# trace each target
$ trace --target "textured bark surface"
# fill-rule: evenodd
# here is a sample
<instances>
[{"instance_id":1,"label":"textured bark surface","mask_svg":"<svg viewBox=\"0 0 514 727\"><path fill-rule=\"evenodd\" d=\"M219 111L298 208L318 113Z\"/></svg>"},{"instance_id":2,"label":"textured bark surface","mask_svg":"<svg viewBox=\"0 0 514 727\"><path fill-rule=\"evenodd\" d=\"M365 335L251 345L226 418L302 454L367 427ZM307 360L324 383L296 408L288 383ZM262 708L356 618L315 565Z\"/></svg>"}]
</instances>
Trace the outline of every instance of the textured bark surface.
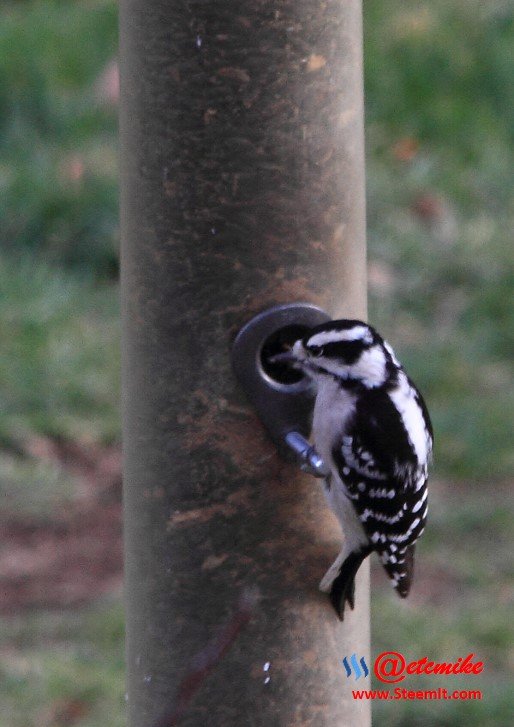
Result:
<instances>
[{"instance_id":1,"label":"textured bark surface","mask_svg":"<svg viewBox=\"0 0 514 727\"><path fill-rule=\"evenodd\" d=\"M368 653L367 573L359 578L356 610L341 625L316 585L337 552L341 533L326 508L319 483L279 460L234 379L230 367L230 344L239 328L256 313L278 302L311 301L336 316L366 316L362 129L361 9L358 0L315 2L311 0L239 0L235 2L123 0L121 30L122 98L122 274L123 282L126 559L129 707L132 727L175 724L223 726L258 725L289 727L369 724L367 704L354 702L341 660L346 655Z\"/></svg>"}]
</instances>

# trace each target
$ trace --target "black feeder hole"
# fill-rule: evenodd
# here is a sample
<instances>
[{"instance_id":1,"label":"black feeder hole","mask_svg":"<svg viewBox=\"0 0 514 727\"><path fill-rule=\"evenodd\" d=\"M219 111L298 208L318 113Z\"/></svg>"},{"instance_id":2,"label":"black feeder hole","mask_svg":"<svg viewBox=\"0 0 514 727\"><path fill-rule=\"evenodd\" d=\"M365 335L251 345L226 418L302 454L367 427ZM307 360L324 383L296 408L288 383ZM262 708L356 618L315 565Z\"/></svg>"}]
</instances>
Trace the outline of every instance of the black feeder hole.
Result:
<instances>
[{"instance_id":1,"label":"black feeder hole","mask_svg":"<svg viewBox=\"0 0 514 727\"><path fill-rule=\"evenodd\" d=\"M305 337L312 328L329 320L329 316L321 309L309 303L300 302L275 306L256 315L241 328L234 341L232 349L232 363L238 380L280 453L286 460L298 462L298 454L287 440L288 434L296 432L305 438L309 437L315 394L315 388L311 380L300 371L293 368L287 363L271 363L270 357L289 351L296 341Z\"/></svg>"},{"instance_id":2,"label":"black feeder hole","mask_svg":"<svg viewBox=\"0 0 514 727\"><path fill-rule=\"evenodd\" d=\"M292 324L279 329L272 334L265 340L260 353L260 363L265 374L275 383L286 386L296 384L304 379L303 373L286 363L274 363L269 360L273 357L278 354L286 352L291 349L294 343L305 336L309 329L308 327L296 324Z\"/></svg>"}]
</instances>

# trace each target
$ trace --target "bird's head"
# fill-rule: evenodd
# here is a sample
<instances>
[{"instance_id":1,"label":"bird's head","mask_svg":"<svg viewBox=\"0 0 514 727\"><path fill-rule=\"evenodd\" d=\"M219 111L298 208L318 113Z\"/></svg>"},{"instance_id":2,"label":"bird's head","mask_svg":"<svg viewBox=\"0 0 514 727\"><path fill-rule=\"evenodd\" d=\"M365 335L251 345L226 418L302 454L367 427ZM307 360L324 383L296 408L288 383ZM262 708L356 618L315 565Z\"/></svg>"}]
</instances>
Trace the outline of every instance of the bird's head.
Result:
<instances>
[{"instance_id":1,"label":"bird's head","mask_svg":"<svg viewBox=\"0 0 514 727\"><path fill-rule=\"evenodd\" d=\"M348 386L361 385L367 388L374 388L385 384L398 364L392 350L372 327L362 321L345 319L324 323L310 330L302 339L295 342L291 350L274 357L274 361L287 362L295 368L299 369L318 382L327 377L331 379L338 378L344 387L346 381Z\"/></svg>"}]
</instances>

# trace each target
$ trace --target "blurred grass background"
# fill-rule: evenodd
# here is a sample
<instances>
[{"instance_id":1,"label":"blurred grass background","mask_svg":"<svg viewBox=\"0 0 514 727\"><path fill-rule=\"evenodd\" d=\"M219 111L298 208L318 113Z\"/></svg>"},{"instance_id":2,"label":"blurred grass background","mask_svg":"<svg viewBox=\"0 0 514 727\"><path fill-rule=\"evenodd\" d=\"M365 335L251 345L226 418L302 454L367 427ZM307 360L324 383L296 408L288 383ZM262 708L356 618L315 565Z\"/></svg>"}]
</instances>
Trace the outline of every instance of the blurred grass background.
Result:
<instances>
[{"instance_id":1,"label":"blurred grass background","mask_svg":"<svg viewBox=\"0 0 514 727\"><path fill-rule=\"evenodd\" d=\"M370 318L392 343L427 397L437 436L430 526L419 546L417 583L407 603L394 599L380 571L373 576L372 654L391 648L416 658L454 659L474 651L487 665L482 678L452 680L452 688L483 688L484 702L375 703L375 724L408 727L513 724L512 669L514 665L512 611L512 516L507 507L513 471L514 227L514 4L509 0L365 1L365 52ZM50 575L59 562L40 561L47 545L69 528L71 515L93 505L84 482L117 481L112 457L119 441L118 378L116 83L117 4L111 0L5 0L0 9L0 371L0 492L3 504L2 531L18 545L0 554L0 576L13 582L26 601L12 600L0 627L0 700L5 727L117 727L124 722L123 626L119 580L106 581L87 598L60 583L64 608L56 609L43 583L34 589L34 568ZM96 484L95 499L117 519L118 496ZM419 679L410 689L436 683Z\"/></svg>"}]
</instances>

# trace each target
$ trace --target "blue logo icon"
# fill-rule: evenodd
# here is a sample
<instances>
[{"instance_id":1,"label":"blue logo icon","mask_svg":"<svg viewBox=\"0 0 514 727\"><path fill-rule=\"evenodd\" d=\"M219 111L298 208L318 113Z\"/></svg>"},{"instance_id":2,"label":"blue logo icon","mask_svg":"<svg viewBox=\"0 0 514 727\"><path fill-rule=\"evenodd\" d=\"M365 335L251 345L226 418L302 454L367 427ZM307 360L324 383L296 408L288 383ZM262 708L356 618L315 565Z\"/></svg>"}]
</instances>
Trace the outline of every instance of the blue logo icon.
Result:
<instances>
[{"instance_id":1,"label":"blue logo icon","mask_svg":"<svg viewBox=\"0 0 514 727\"><path fill-rule=\"evenodd\" d=\"M350 677L353 671L355 675L355 679L358 680L361 676L368 677L369 671L363 656L358 662L355 652L350 658L346 657L341 661L345 669L347 677Z\"/></svg>"}]
</instances>

